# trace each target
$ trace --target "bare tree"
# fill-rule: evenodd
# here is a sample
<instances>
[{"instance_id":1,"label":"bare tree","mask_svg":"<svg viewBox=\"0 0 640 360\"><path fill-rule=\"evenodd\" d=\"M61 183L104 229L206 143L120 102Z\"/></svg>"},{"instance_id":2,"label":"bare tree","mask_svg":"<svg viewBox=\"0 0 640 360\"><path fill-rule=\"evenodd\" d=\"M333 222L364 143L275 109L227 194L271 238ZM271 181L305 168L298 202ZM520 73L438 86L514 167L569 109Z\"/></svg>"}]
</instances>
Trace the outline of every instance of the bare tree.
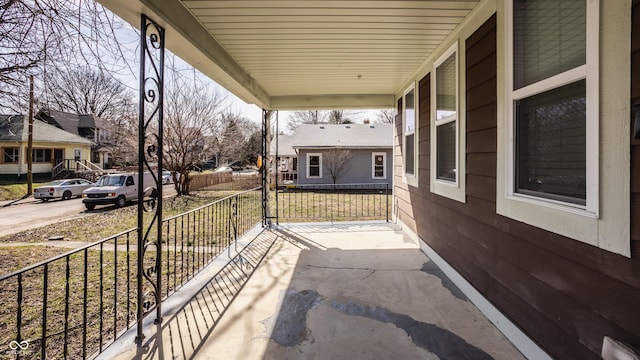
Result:
<instances>
[{"instance_id":1,"label":"bare tree","mask_svg":"<svg viewBox=\"0 0 640 360\"><path fill-rule=\"evenodd\" d=\"M393 109L380 109L376 114L376 119L378 123L387 123L392 124L394 121L396 115L396 111Z\"/></svg>"},{"instance_id":2,"label":"bare tree","mask_svg":"<svg viewBox=\"0 0 640 360\"><path fill-rule=\"evenodd\" d=\"M102 120L100 126L109 136L101 145L107 147L114 158L114 163L124 164L135 162L136 157L132 150L137 142L136 128L137 114L137 108L133 101L134 95L130 90L117 79L99 68L86 66L72 69L62 69L47 73L45 83L47 96L39 103L50 109L80 114L94 114Z\"/></svg>"},{"instance_id":3,"label":"bare tree","mask_svg":"<svg viewBox=\"0 0 640 360\"><path fill-rule=\"evenodd\" d=\"M46 90L49 95L46 100L40 102L46 104L49 108L81 114L93 114L103 119L115 121L125 113L137 111L132 101L134 94L120 81L101 69L87 66L82 68L63 69L56 71L50 71L46 76Z\"/></svg>"},{"instance_id":4,"label":"bare tree","mask_svg":"<svg viewBox=\"0 0 640 360\"><path fill-rule=\"evenodd\" d=\"M346 168L349 161L352 157L351 151L347 149L331 149L323 153L323 158L322 162L324 167L330 175L333 181L335 185L338 178Z\"/></svg>"},{"instance_id":5,"label":"bare tree","mask_svg":"<svg viewBox=\"0 0 640 360\"><path fill-rule=\"evenodd\" d=\"M289 115L287 125L288 132L295 133L299 124L350 124L355 123L355 119L360 112L351 110L331 110L327 111L313 110L307 111L297 111Z\"/></svg>"},{"instance_id":6,"label":"bare tree","mask_svg":"<svg viewBox=\"0 0 640 360\"><path fill-rule=\"evenodd\" d=\"M219 157L222 163L229 163L238 162L244 165L254 162L253 159L257 157L256 149L259 149L261 145L261 137L259 125L235 113L229 112L224 112L221 117L221 121L222 130L219 135L217 140Z\"/></svg>"},{"instance_id":7,"label":"bare tree","mask_svg":"<svg viewBox=\"0 0 640 360\"><path fill-rule=\"evenodd\" d=\"M1 0L0 5L0 106L19 113L25 112L29 75L34 75L36 79L36 88L41 88L47 70L88 64L112 71L120 71L126 68L130 74L135 74L130 65L130 57L124 55L123 33L119 30L126 29L131 33L135 33L129 25L93 1L43 0Z\"/></svg>"},{"instance_id":8,"label":"bare tree","mask_svg":"<svg viewBox=\"0 0 640 360\"><path fill-rule=\"evenodd\" d=\"M211 142L207 140L213 135L211 130L216 128L217 118L224 109L223 105L226 99L219 91L209 89L201 85L193 84L183 78L177 77L165 91L164 114L164 167L172 173L175 188L178 196L189 195L189 171L197 164L210 158L214 152Z\"/></svg>"},{"instance_id":9,"label":"bare tree","mask_svg":"<svg viewBox=\"0 0 640 360\"><path fill-rule=\"evenodd\" d=\"M295 133L295 132L299 124L313 124L324 123L327 116L327 111L311 110L307 111L296 111L289 115L288 119L287 128L291 133Z\"/></svg>"},{"instance_id":10,"label":"bare tree","mask_svg":"<svg viewBox=\"0 0 640 360\"><path fill-rule=\"evenodd\" d=\"M361 113L359 111L343 110L331 110L328 114L327 119L327 123L332 124L351 124L355 122L356 116Z\"/></svg>"}]
</instances>

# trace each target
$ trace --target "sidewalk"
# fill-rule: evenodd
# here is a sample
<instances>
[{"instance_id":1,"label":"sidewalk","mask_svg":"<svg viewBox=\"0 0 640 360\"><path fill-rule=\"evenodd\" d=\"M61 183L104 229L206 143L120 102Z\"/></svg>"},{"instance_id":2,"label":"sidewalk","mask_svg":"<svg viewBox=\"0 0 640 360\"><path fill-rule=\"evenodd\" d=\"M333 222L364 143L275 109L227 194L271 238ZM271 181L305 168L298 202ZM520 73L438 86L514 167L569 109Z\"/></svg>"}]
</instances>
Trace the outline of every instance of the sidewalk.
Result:
<instances>
[{"instance_id":1,"label":"sidewalk","mask_svg":"<svg viewBox=\"0 0 640 360\"><path fill-rule=\"evenodd\" d=\"M31 195L25 198L12 200L0 200L0 207L4 207L9 206L22 204L27 203L31 203L41 201L36 199Z\"/></svg>"}]
</instances>

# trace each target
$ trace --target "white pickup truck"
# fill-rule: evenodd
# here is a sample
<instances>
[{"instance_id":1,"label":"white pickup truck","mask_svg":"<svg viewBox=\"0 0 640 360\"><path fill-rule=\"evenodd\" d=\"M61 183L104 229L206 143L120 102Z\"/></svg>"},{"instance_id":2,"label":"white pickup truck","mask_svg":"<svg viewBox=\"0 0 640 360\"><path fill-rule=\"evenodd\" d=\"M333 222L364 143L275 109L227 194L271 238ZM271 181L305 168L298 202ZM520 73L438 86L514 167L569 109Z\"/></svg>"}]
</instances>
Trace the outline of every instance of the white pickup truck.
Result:
<instances>
[{"instance_id":1,"label":"white pickup truck","mask_svg":"<svg viewBox=\"0 0 640 360\"><path fill-rule=\"evenodd\" d=\"M95 186L83 191L82 195L84 206L89 210L93 210L96 205L112 205L114 204L118 207L124 207L128 201L138 200L138 173L120 173L118 174L111 174L100 177ZM151 173L145 172L144 177L143 188L145 196L152 196L157 193L156 184Z\"/></svg>"}]
</instances>

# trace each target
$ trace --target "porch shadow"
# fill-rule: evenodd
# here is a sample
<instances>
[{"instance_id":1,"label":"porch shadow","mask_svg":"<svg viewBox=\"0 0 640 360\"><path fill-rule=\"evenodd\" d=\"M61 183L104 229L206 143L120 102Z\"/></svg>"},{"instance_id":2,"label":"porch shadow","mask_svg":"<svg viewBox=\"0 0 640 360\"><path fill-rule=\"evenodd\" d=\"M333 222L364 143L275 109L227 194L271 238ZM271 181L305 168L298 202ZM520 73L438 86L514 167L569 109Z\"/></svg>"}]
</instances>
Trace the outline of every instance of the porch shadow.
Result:
<instances>
[{"instance_id":1,"label":"porch shadow","mask_svg":"<svg viewBox=\"0 0 640 360\"><path fill-rule=\"evenodd\" d=\"M159 324L154 324L154 316L150 315L144 321L144 338L139 346L134 343L135 327L127 332L96 359L193 359L227 310L239 294L266 255L273 246L278 235L265 229L256 235L255 231L239 241L238 252L229 257L226 251L203 271L163 303L163 321Z\"/></svg>"},{"instance_id":2,"label":"porch shadow","mask_svg":"<svg viewBox=\"0 0 640 360\"><path fill-rule=\"evenodd\" d=\"M371 359L375 358L468 359L523 359L521 355L487 319L480 313L418 248L416 244L405 238L400 230L391 223L326 225L318 224L282 226L276 230L278 250L270 252L229 310L198 351L197 359L225 358L230 359Z\"/></svg>"}]
</instances>

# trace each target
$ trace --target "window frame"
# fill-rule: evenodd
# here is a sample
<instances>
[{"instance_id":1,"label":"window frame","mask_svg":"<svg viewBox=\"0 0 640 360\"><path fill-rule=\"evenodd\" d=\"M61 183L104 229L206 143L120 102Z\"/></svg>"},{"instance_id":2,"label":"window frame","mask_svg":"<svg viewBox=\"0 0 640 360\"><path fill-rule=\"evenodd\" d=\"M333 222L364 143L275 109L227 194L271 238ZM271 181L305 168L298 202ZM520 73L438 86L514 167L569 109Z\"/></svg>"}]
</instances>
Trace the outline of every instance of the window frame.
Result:
<instances>
[{"instance_id":1,"label":"window frame","mask_svg":"<svg viewBox=\"0 0 640 360\"><path fill-rule=\"evenodd\" d=\"M21 159L20 158L20 147L16 146L16 147L7 146L9 147L2 147L1 150L2 155L1 159L2 163L9 164L19 164ZM15 150L14 152L14 157L16 158L15 161L6 162L5 159L5 153L7 149L10 149L17 150L17 155Z\"/></svg>"},{"instance_id":2,"label":"window frame","mask_svg":"<svg viewBox=\"0 0 640 360\"><path fill-rule=\"evenodd\" d=\"M464 46L459 45L464 42L455 39L436 59L433 63L431 70L430 92L431 144L431 167L433 170L430 177L431 183L430 191L434 193L463 203L466 203L466 158L462 155L466 153L466 113L462 110L466 108L466 95L464 90L466 86L465 72L466 64L464 60L466 54ZM437 108L436 104L437 92L437 68L452 56L455 56L456 70L456 116L441 120L437 120ZM454 121L456 122L455 129L455 141L456 177L455 181L437 178L437 157L438 153L437 134L437 127L448 124Z\"/></svg>"},{"instance_id":3,"label":"window frame","mask_svg":"<svg viewBox=\"0 0 640 360\"><path fill-rule=\"evenodd\" d=\"M386 169L387 165L387 153L385 152L372 152L372 179L378 180L382 180L387 179L387 173ZM380 178L375 175L376 165L376 156L381 156L383 157L382 166L382 170L383 174Z\"/></svg>"},{"instance_id":4,"label":"window frame","mask_svg":"<svg viewBox=\"0 0 640 360\"><path fill-rule=\"evenodd\" d=\"M508 181L513 172L509 171L510 160L508 156L513 131L509 126L512 107L509 101L509 85L506 77L513 74L508 65L510 35L511 9L510 0L497 1L499 14L497 30L497 68L502 70L497 72L497 151L496 210L497 214L523 223L627 258L631 258L631 239L630 235L631 211L630 207L631 185L628 180L631 175L630 166L631 156L629 149L631 142L631 126L621 126L620 121L631 121L631 56L631 19L628 15L628 4L621 2L607 3L607 11L600 11L601 0L590 0L587 15L587 53L588 59L594 51L599 55L587 65L587 71L598 71L594 83L587 85L587 91L593 88L598 92L598 129L597 148L589 149L589 160L603 165L595 178L598 185L598 215L573 207L554 204L549 201L529 201L508 196L509 192ZM552 241L558 237L550 237L547 241ZM588 116L594 112L588 108Z\"/></svg>"},{"instance_id":5,"label":"window frame","mask_svg":"<svg viewBox=\"0 0 640 360\"><path fill-rule=\"evenodd\" d=\"M322 153L307 153L306 156L306 178L311 179L321 179L323 176L323 172L322 170L323 166L322 157ZM310 158L314 156L317 156L319 159L319 175L317 176L311 176L310 173L311 166L310 162Z\"/></svg>"},{"instance_id":6,"label":"window frame","mask_svg":"<svg viewBox=\"0 0 640 360\"><path fill-rule=\"evenodd\" d=\"M507 199L568 212L588 217L595 218L599 217L599 69L599 51L598 47L599 35L599 2L586 1L586 51L585 64L514 90L514 30L513 19L514 13L513 0L505 0L506 22L506 45L505 49L506 63L506 128L509 135L506 155L505 174L505 189ZM517 191L516 176L516 126L515 101L523 99L582 80L586 79L586 154L586 205L582 205L530 194L525 194Z\"/></svg>"},{"instance_id":7,"label":"window frame","mask_svg":"<svg viewBox=\"0 0 640 360\"><path fill-rule=\"evenodd\" d=\"M405 90L402 95L402 133L403 159L402 163L403 175L403 182L414 187L418 187L418 175L419 171L418 167L419 161L419 100L418 87L415 80ZM407 95L412 92L413 90L414 118L414 128L412 132L406 132L407 113L406 111L407 103ZM412 135L413 135L413 173L408 173L406 169L406 164L407 144L406 137Z\"/></svg>"},{"instance_id":8,"label":"window frame","mask_svg":"<svg viewBox=\"0 0 640 360\"><path fill-rule=\"evenodd\" d=\"M54 150L50 148L33 148L32 151L32 162L35 163L41 164L48 163L53 163L53 156ZM38 160L37 153L38 152L42 152L42 158L45 160ZM49 160L46 160L47 150L49 153Z\"/></svg>"}]
</instances>

